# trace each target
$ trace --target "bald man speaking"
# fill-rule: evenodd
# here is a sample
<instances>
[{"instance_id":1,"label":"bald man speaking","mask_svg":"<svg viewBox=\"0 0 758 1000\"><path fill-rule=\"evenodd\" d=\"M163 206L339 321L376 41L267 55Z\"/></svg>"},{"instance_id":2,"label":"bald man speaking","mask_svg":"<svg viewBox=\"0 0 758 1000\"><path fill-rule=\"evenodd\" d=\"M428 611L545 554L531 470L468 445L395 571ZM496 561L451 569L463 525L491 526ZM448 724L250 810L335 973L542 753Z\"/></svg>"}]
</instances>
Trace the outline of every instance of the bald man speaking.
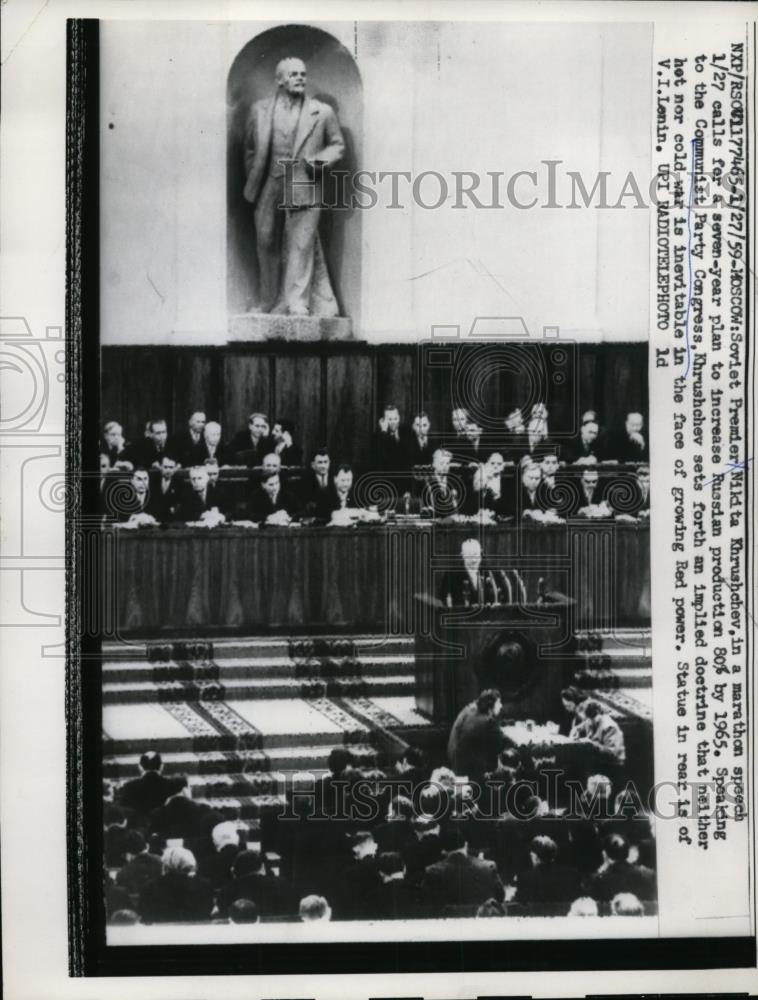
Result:
<instances>
[{"instance_id":1,"label":"bald man speaking","mask_svg":"<svg viewBox=\"0 0 758 1000\"><path fill-rule=\"evenodd\" d=\"M339 161L344 154L344 141L336 115L329 105L306 96L307 67L299 58L285 58L278 63L275 74L276 94L252 104L247 123L244 156L246 179L244 198L255 206L254 215L259 275L259 308L261 312L298 316L335 317L339 311L327 270L318 233L318 226L323 197L322 186L323 170Z\"/></svg>"}]
</instances>

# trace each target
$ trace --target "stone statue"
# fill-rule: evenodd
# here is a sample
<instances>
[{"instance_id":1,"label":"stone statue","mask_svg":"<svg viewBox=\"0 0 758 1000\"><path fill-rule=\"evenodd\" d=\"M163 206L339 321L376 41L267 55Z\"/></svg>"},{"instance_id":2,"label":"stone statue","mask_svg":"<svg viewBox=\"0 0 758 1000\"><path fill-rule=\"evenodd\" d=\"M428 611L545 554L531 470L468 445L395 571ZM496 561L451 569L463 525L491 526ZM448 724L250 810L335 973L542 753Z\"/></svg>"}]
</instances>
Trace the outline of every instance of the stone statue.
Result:
<instances>
[{"instance_id":1,"label":"stone statue","mask_svg":"<svg viewBox=\"0 0 758 1000\"><path fill-rule=\"evenodd\" d=\"M341 160L344 150L344 141L336 115L329 105L305 96L306 66L300 59L286 58L279 62L275 70L276 91L273 96L254 102L247 118L244 155L246 178L244 198L253 205L259 273L259 312L298 316L337 317L339 312L328 274L318 233L318 227L323 197L323 169Z\"/></svg>"}]
</instances>

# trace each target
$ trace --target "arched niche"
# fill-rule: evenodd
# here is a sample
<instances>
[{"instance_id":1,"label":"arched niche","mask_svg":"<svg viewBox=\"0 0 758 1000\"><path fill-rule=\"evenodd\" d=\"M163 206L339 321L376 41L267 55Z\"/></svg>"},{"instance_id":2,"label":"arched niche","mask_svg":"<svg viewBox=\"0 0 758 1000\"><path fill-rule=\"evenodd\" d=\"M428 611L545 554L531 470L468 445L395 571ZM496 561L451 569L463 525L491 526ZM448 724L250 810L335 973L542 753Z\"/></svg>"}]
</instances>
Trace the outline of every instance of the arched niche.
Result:
<instances>
[{"instance_id":1,"label":"arched niche","mask_svg":"<svg viewBox=\"0 0 758 1000\"><path fill-rule=\"evenodd\" d=\"M245 178L243 158L245 124L251 103L273 94L275 66L284 57L298 57L306 63L308 75L307 94L335 108L345 141L345 156L335 169L352 175L358 168L362 143L362 87L359 71L351 54L333 35L314 27L292 24L270 29L255 37L240 50L231 67L227 81L227 307L230 315L256 311L257 301L256 277L257 269L253 208L243 197ZM321 211L320 235L334 291L340 307L340 315L352 319L354 331L358 326L361 280L361 227L360 210L342 206Z\"/></svg>"}]
</instances>

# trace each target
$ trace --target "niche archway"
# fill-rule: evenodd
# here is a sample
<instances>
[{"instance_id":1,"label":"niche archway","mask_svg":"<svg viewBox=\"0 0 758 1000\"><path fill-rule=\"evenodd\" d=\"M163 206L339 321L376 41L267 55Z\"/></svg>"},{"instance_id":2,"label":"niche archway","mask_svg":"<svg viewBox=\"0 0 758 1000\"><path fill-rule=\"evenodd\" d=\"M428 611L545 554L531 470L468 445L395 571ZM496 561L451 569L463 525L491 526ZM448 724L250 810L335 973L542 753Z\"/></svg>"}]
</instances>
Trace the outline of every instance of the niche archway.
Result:
<instances>
[{"instance_id":1,"label":"niche archway","mask_svg":"<svg viewBox=\"0 0 758 1000\"><path fill-rule=\"evenodd\" d=\"M352 175L358 168L362 143L362 88L359 71L351 54L334 36L320 29L304 25L284 25L262 32L243 47L234 60L227 79L227 310L230 315L257 311L257 265L252 207L243 198L245 179L243 157L245 125L250 104L273 93L275 67L280 60L289 56L298 57L306 63L308 74L308 94L333 107L339 119L345 142L345 156L335 169ZM358 330L361 284L361 211L347 207L322 211L319 229L327 265L341 314L351 319L354 331Z\"/></svg>"}]
</instances>

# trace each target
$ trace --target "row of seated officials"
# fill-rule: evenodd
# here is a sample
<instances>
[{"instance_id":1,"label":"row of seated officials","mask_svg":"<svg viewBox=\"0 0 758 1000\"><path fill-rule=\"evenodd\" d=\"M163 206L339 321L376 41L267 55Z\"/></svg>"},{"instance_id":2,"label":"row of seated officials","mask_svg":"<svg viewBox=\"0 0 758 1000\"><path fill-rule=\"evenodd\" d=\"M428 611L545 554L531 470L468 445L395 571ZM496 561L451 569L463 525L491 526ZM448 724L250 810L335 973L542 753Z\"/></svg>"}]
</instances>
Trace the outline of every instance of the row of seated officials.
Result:
<instances>
[{"instance_id":1,"label":"row of seated officials","mask_svg":"<svg viewBox=\"0 0 758 1000\"><path fill-rule=\"evenodd\" d=\"M650 482L648 465L637 464L632 471L604 465L599 469L597 455L589 453L570 465L561 462L559 450L547 438L521 457L518 468L504 458L503 450L482 447L477 459L448 447L428 448L429 465L414 465L412 471L402 471L402 462L377 462L376 472L364 477L357 490L353 469L343 463L334 468L327 448L316 451L307 470L286 465L292 435L285 430L284 447L257 455L261 464L253 478L234 481L222 476L219 454L206 455L202 465L190 465L188 477L181 475L179 460L167 448L160 452L154 439L167 433L165 421L153 422L150 443L154 460L148 468L137 464L126 487L119 479L129 470L112 471L111 456L101 453L101 490L104 512L118 522L137 524L202 521L212 512L215 519L280 524L303 518L326 524L334 519L335 511L366 509L372 500L381 513L392 512L440 517L455 515L476 516L483 510L499 520L529 515L536 519L548 512L556 517L593 516L645 517L649 511ZM276 448L277 432L264 445ZM391 436L391 431L380 431L382 437ZM116 461L115 466L132 464Z\"/></svg>"},{"instance_id":2,"label":"row of seated officials","mask_svg":"<svg viewBox=\"0 0 758 1000\"><path fill-rule=\"evenodd\" d=\"M410 747L395 766L395 776L425 790L410 797L396 793L373 772L359 772L348 749L332 750L328 774L317 781L306 811L292 799L290 814L276 824L278 858L275 867L257 844L250 846L235 825L203 803L188 797L186 779L164 777L158 754L143 754L140 777L123 784L106 808L104 893L108 920L115 923L200 921L367 920L509 915L639 915L656 912L653 830L649 818L620 793L615 797L608 777L589 776L581 798L586 808L575 815L558 815L539 794L541 768L550 766L513 747L502 752L493 773L486 818L480 802L470 804L466 784L448 768L431 769L420 752ZM369 822L365 807L370 788L381 789Z\"/></svg>"},{"instance_id":3,"label":"row of seated officials","mask_svg":"<svg viewBox=\"0 0 758 1000\"><path fill-rule=\"evenodd\" d=\"M590 458L600 462L648 463L649 451L642 413L628 412L622 427L612 430L602 429L594 410L583 413L579 431L569 437L564 431L558 438L550 426L546 404L534 403L526 420L520 409L512 410L495 433L489 428L486 434L465 408L457 407L451 411L451 429L438 433L425 412L416 413L409 426L403 422L399 409L391 403L385 406L372 442L367 444L365 461L360 464L377 471L403 472L418 466L431 466L434 451L441 447L451 452L455 463L482 463L496 447L507 461L518 463L526 456L540 458L546 448L558 449L563 464L580 463ZM247 428L236 433L230 441L224 442L221 424L207 421L203 411L191 414L187 426L170 435L165 418L148 420L143 438L131 444L124 439L122 424L112 420L105 424L99 451L108 468L158 468L164 454L170 454L183 468L203 464L209 458L215 458L220 466L261 467L267 454L278 454L282 466L295 467L303 465L303 451L294 439L294 424L279 417L271 427L265 413L250 413Z\"/></svg>"}]
</instances>

